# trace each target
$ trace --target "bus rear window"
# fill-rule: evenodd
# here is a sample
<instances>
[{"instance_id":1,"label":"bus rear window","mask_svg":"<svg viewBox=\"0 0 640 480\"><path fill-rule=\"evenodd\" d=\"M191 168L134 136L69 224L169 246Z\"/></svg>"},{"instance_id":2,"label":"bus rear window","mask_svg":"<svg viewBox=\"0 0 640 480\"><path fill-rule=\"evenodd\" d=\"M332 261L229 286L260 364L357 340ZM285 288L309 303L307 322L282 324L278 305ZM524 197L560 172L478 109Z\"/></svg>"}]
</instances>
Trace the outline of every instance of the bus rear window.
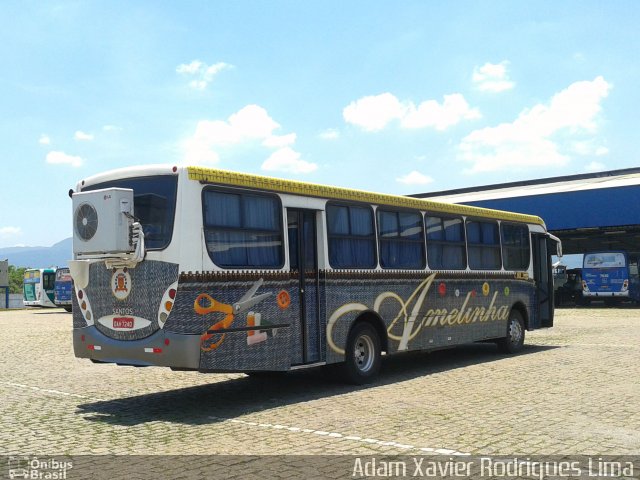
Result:
<instances>
[{"instance_id":1,"label":"bus rear window","mask_svg":"<svg viewBox=\"0 0 640 480\"><path fill-rule=\"evenodd\" d=\"M145 245L147 250L158 250L166 248L170 243L173 231L177 186L177 176L165 176L144 177L125 179L93 185L82 190L87 191L113 187L133 189L134 193L134 215L141 223L145 236Z\"/></svg>"},{"instance_id":2,"label":"bus rear window","mask_svg":"<svg viewBox=\"0 0 640 480\"><path fill-rule=\"evenodd\" d=\"M593 253L584 255L584 268L609 268L626 267L626 262L625 255L620 252L605 252L601 253Z\"/></svg>"}]
</instances>

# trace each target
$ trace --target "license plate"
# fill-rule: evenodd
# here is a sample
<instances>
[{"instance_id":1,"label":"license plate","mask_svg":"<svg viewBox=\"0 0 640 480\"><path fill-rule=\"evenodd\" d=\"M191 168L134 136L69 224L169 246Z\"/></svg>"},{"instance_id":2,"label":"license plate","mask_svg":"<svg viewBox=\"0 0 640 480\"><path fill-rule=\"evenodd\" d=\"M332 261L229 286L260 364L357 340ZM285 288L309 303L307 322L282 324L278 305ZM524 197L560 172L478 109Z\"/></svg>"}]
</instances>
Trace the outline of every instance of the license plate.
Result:
<instances>
[{"instance_id":1,"label":"license plate","mask_svg":"<svg viewBox=\"0 0 640 480\"><path fill-rule=\"evenodd\" d=\"M129 317L118 317L113 319L113 328L116 329L133 329L134 327L134 319Z\"/></svg>"}]
</instances>

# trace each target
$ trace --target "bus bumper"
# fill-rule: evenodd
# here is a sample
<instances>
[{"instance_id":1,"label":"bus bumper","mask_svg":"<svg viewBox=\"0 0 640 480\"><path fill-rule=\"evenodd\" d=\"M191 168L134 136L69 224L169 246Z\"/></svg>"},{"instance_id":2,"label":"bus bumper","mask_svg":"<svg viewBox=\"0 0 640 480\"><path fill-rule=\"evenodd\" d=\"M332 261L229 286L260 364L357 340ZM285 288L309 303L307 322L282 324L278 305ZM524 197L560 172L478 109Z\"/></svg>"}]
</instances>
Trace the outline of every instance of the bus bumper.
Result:
<instances>
[{"instance_id":1,"label":"bus bumper","mask_svg":"<svg viewBox=\"0 0 640 480\"><path fill-rule=\"evenodd\" d=\"M624 298L629 298L629 291L623 292L583 292L583 297L588 298L609 298L613 297Z\"/></svg>"},{"instance_id":2,"label":"bus bumper","mask_svg":"<svg viewBox=\"0 0 640 480\"><path fill-rule=\"evenodd\" d=\"M200 361L200 335L191 335L177 334L160 330L148 337L140 340L127 341L117 340L107 337L94 326L74 329L73 334L74 353L77 358L88 358L96 362L113 363L122 365L145 366L167 366L188 369L198 369Z\"/></svg>"}]
</instances>

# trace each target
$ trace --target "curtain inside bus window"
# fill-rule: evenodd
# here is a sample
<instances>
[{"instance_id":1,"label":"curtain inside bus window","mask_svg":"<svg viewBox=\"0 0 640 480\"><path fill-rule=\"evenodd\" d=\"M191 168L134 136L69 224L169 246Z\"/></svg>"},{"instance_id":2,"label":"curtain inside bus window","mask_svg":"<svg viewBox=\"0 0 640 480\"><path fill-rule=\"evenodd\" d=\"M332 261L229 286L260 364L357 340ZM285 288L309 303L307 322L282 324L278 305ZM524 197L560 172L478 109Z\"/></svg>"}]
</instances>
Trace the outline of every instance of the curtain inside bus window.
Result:
<instances>
[{"instance_id":1,"label":"curtain inside bus window","mask_svg":"<svg viewBox=\"0 0 640 480\"><path fill-rule=\"evenodd\" d=\"M427 231L427 258L428 264L431 269L462 269L466 268L466 258L464 232L462 219L458 218L447 218L428 216L426 217Z\"/></svg>"},{"instance_id":2,"label":"curtain inside bus window","mask_svg":"<svg viewBox=\"0 0 640 480\"><path fill-rule=\"evenodd\" d=\"M206 201L204 206L205 218L205 225L209 225L221 227L241 227L241 220L240 195L230 194L225 194L217 192L206 192Z\"/></svg>"},{"instance_id":3,"label":"curtain inside bus window","mask_svg":"<svg viewBox=\"0 0 640 480\"><path fill-rule=\"evenodd\" d=\"M327 217L329 252L330 265L334 268L375 268L375 237L373 227L373 216L371 208L357 206L327 205Z\"/></svg>"},{"instance_id":4,"label":"curtain inside bus window","mask_svg":"<svg viewBox=\"0 0 640 480\"><path fill-rule=\"evenodd\" d=\"M203 201L206 245L211 258L216 265L227 268L280 268L283 263L283 245L279 202L276 197L266 195L229 193L211 190L205 190Z\"/></svg>"},{"instance_id":5,"label":"curtain inside bus window","mask_svg":"<svg viewBox=\"0 0 640 480\"><path fill-rule=\"evenodd\" d=\"M425 268L424 239L421 214L409 212L395 212L378 210L378 235L380 246L380 263L383 268L400 269L421 269Z\"/></svg>"},{"instance_id":6,"label":"curtain inside bus window","mask_svg":"<svg viewBox=\"0 0 640 480\"><path fill-rule=\"evenodd\" d=\"M528 269L530 261L530 249L529 232L527 226L523 225L517 225L506 223L502 223L501 227L502 243L502 249L504 268L507 270L524 270Z\"/></svg>"},{"instance_id":7,"label":"curtain inside bus window","mask_svg":"<svg viewBox=\"0 0 640 480\"><path fill-rule=\"evenodd\" d=\"M469 267L473 269L484 270L496 270L501 268L500 245L498 226L496 222L467 221L466 226L468 250L468 257Z\"/></svg>"}]
</instances>

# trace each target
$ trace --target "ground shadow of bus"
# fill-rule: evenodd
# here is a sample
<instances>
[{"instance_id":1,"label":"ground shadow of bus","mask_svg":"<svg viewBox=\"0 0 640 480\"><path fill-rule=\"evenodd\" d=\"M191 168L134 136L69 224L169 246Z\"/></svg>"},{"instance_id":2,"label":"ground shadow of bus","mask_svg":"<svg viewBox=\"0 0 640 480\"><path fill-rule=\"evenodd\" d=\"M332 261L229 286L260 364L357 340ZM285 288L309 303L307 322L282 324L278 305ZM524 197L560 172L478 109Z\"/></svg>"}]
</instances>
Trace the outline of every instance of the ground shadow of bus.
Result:
<instances>
[{"instance_id":1,"label":"ground shadow of bus","mask_svg":"<svg viewBox=\"0 0 640 480\"><path fill-rule=\"evenodd\" d=\"M318 368L294 371L282 375L236 378L203 385L79 405L78 411L86 420L126 426L131 426L156 421L197 425L212 424L252 413L259 412L286 405L300 403L380 386L387 385L437 373L485 363L504 361L512 356L497 354L494 344L473 344L430 353L414 352L388 357L383 360L383 370L375 383L362 386L352 386L341 383L333 369ZM561 347L555 346L526 345L519 356L530 355Z\"/></svg>"}]
</instances>

